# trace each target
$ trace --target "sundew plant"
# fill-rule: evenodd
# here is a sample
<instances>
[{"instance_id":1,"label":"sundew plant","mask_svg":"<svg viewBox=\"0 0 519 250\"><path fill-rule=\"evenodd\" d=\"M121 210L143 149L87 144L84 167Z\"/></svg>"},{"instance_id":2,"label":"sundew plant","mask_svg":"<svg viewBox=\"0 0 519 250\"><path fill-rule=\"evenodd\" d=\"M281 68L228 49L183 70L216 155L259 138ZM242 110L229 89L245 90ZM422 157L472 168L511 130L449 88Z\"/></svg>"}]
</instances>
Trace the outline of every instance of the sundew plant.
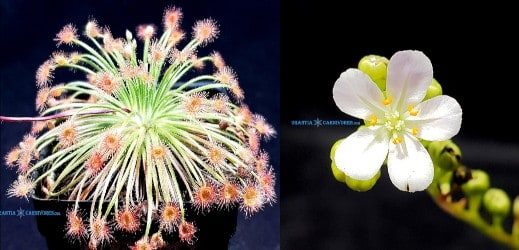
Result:
<instances>
[{"instance_id":1,"label":"sundew plant","mask_svg":"<svg viewBox=\"0 0 519 250\"><path fill-rule=\"evenodd\" d=\"M197 49L213 41L220 34L215 20L207 19L196 22L193 27L190 41L182 42L188 35L181 30L182 11L172 6L164 12L162 35L158 36L156 26L144 25L137 27L136 37L128 30L125 38L115 38L107 27L101 28L95 20L88 21L81 35L74 25L68 23L55 37L58 47L69 46L82 52L56 52L38 68L35 80L39 89L36 100L36 107L42 116L32 118L22 117L1 117L3 121L33 121L32 131L4 157L8 167L15 168L19 175L8 191L8 195L23 198L41 193L44 199L68 199L76 202L67 213L66 235L71 239L86 242L93 248L115 240L113 234L116 230L129 233L143 233L141 240L135 243L136 248L161 248L165 243L162 235L177 233L181 241L192 243L196 238L196 224L186 220L187 204L195 208L189 212L203 213L212 209L224 209L237 205L248 215L255 213L265 205L275 201L275 178L266 152L261 149L261 140L275 136L275 132L262 115L253 114L243 101L244 95L234 71L226 65L220 54L215 52L207 56L197 55ZM67 68L84 75L87 80L52 85L54 72L61 68ZM92 201L89 211L81 211L78 201ZM158 231L152 232L152 222L159 224ZM187 74L200 74L188 80Z\"/></svg>"}]
</instances>

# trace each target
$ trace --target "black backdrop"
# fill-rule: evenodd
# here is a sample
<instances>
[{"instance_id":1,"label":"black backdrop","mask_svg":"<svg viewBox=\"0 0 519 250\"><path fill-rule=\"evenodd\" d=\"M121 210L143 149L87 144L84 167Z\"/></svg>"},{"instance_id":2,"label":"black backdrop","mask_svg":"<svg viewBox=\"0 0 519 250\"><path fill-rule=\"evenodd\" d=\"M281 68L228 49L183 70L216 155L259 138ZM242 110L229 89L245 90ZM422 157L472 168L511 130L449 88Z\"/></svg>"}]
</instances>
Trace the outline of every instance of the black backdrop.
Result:
<instances>
[{"instance_id":1,"label":"black backdrop","mask_svg":"<svg viewBox=\"0 0 519 250\"><path fill-rule=\"evenodd\" d=\"M165 6L174 5L182 8L184 12L183 28L189 34L194 21L211 16L220 24L221 33L219 38L200 53L210 53L213 49L221 52L226 62L236 70L246 94L246 101L253 111L265 115L274 126L278 129L279 118L279 5L277 1L268 0L259 2L239 1L142 1L132 0L110 1L18 1L2 0L0 6L0 112L4 115L35 115L34 106L35 89L34 74L37 68L56 48L53 39L56 33L67 23L74 23L81 32L89 17L94 17L103 25L109 25L115 36L124 36L125 28L134 31L136 26L143 23L154 23L160 27ZM272 249L279 248L279 202L248 219L240 215L236 234L231 243L232 249ZM37 231L34 218L29 217L19 218L1 216L0 221L1 249L44 249L44 240ZM0 210L32 209L32 205L24 200L14 199L6 199L5 191L16 176L14 171L6 169L2 161L0 184ZM29 129L28 124L0 124L0 155L4 156L7 151L18 142ZM271 153L272 163L279 174L279 139L275 139L266 144L266 150ZM71 74L57 72L56 79L71 79Z\"/></svg>"},{"instance_id":2,"label":"black backdrop","mask_svg":"<svg viewBox=\"0 0 519 250\"><path fill-rule=\"evenodd\" d=\"M377 54L389 57L398 50L411 49L421 50L432 60L435 78L442 84L445 93L457 99L463 108L462 131L454 138L462 148L466 166L488 170L493 186L503 188L514 196L519 194L519 134L515 123L508 119L516 114L517 98L518 40L512 36L516 27L511 7L494 5L471 3L458 9L447 5L440 6L434 1L397 6L396 0L381 4L374 1L282 1L282 24L281 28L282 54L282 121L282 173L281 246L285 249L491 249L502 248L471 228L443 213L424 192L411 194L399 191L390 182L385 168L375 188L368 193L358 193L350 190L343 184L336 182L331 174L329 154L330 148L335 141L352 133L354 127L308 127L292 126L290 121L305 119L353 119L337 109L332 98L332 87L341 72L350 67L356 67L359 59L368 54Z\"/></svg>"},{"instance_id":3,"label":"black backdrop","mask_svg":"<svg viewBox=\"0 0 519 250\"><path fill-rule=\"evenodd\" d=\"M396 50L415 49L424 51L432 60L436 78L443 84L444 92L454 97L461 103L464 113L462 130L456 139L462 148L466 165L489 171L494 186L503 188L513 195L519 194L519 164L516 125L508 119L515 114L517 95L517 40L512 36L515 29L513 7L472 3L459 9L451 6L439 6L434 2L403 6L371 2L363 4L349 2L341 6L330 1L287 1L281 3L282 18L281 22L282 160L281 248L286 249L493 249L500 247L465 225L449 217L436 207L425 193L409 194L396 190L389 181L386 170L372 192L357 193L334 181L329 170L329 149L334 141L351 133L352 127L292 127L289 121L297 119L351 119L334 106L331 91L334 81L346 68L355 66L362 56L373 53L390 57ZM165 2L113 1L56 1L52 3L39 1L2 1L0 11L0 114L34 114L33 101L35 93L33 82L35 68L54 50L53 35L67 22L83 24L91 14L122 36L125 27L131 28L140 23L159 23ZM278 3L274 1L249 2L245 1L174 1L186 11L185 25L190 25L194 19L210 16L222 23L222 37L211 48L219 49L238 72L253 109L268 116L276 125L279 99L277 89L279 70ZM276 249L279 236L277 221L278 211L276 206L251 219L242 219L233 246L238 249ZM1 218L1 249L28 249L41 247L43 243L31 219ZM1 151L2 155L22 137L28 126L1 124ZM29 208L28 203L2 197L1 209ZM14 177L14 173L1 168L1 190L5 190ZM269 144L275 166L279 166L277 139Z\"/></svg>"}]
</instances>

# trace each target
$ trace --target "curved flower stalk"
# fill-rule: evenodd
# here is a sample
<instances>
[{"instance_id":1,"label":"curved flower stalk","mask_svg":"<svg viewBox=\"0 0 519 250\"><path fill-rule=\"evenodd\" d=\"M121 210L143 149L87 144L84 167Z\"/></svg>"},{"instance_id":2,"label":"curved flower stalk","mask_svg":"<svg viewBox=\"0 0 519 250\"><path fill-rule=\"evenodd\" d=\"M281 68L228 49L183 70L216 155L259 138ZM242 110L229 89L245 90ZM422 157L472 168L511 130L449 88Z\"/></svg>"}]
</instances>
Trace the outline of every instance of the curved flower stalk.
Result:
<instances>
[{"instance_id":1,"label":"curved flower stalk","mask_svg":"<svg viewBox=\"0 0 519 250\"><path fill-rule=\"evenodd\" d=\"M507 193L500 189L491 187L489 175L482 170L468 168L461 163L461 149L449 139L459 131L461 123L461 108L453 98L442 95L441 85L432 78L432 67L429 60L421 52L411 51L397 52L390 60L383 57L373 55L364 57L359 64L359 70L350 69L343 73L334 86L334 99L341 110L355 117L364 119L365 125L349 137L336 141L331 150L331 170L336 179L356 191L368 191L375 185L380 175L379 169L389 153L387 161L389 175L392 181L399 189L411 192L425 190L439 207L454 217L472 226L491 239L515 249L519 249L519 195L512 204ZM513 224L511 230L506 230L503 225L505 220L512 212ZM486 211L490 218L482 215L482 210ZM404 145L405 151L401 151L399 145Z\"/></svg>"},{"instance_id":2,"label":"curved flower stalk","mask_svg":"<svg viewBox=\"0 0 519 250\"><path fill-rule=\"evenodd\" d=\"M261 148L260 141L275 136L275 131L261 115L253 114L243 102L244 95L234 71L226 65L219 53L215 52L208 56L197 56L197 49L213 41L219 34L218 25L211 19L200 20L193 26L192 37L184 46L180 45L186 34L179 28L183 12L174 7L165 11L163 22L164 33L157 38L157 28L151 24L137 27L137 38L143 42L141 49L131 32L126 31L126 38L114 38L108 28L100 28L94 19L87 23L83 32L89 42L83 42L73 24L66 25L56 36L57 44L81 48L83 52L57 52L37 69L36 80L39 90L35 105L42 115L37 118L1 118L5 121L34 121L32 131L6 157L7 165L16 169L20 175L8 191L9 196L27 198L40 188L46 199L67 199L77 201L68 213L67 234L72 239L87 240L92 248L113 240L113 230L134 233L141 229L141 221L145 221L145 232L134 247L139 249L160 248L164 243L161 235L177 232L182 241L192 244L197 231L195 223L186 221L186 204L191 203L199 213L214 209L223 209L237 204L248 215L258 212L264 205L275 201L275 179L266 153ZM85 74L88 82L78 81L52 86L53 72L60 68L68 68ZM187 78L195 70L202 73L207 63L214 65L215 72ZM89 211L81 211L77 203L84 200L93 201ZM157 233L150 232L153 220L160 225ZM221 90L228 90L233 96L224 95ZM50 154L41 154L49 148Z\"/></svg>"},{"instance_id":3,"label":"curved flower stalk","mask_svg":"<svg viewBox=\"0 0 519 250\"><path fill-rule=\"evenodd\" d=\"M443 210L454 217L470 225L491 239L513 249L519 249L519 195L512 204L508 195L504 190L497 188L492 188L489 175L485 171L478 169L471 169L461 163L461 150L453 141L431 142L427 147L430 154L434 162L436 175L432 185L428 187L427 192L438 206ZM513 222L511 230L507 230L504 222L511 213ZM483 210L490 216L484 216Z\"/></svg>"}]
</instances>

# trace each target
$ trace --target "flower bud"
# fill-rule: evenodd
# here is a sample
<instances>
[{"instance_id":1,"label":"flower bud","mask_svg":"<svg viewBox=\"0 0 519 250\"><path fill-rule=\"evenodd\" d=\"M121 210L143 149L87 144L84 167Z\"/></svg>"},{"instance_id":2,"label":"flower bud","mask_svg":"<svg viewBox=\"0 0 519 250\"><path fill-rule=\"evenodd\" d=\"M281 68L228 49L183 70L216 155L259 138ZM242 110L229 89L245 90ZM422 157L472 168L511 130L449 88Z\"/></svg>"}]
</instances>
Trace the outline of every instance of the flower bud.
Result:
<instances>
[{"instance_id":1,"label":"flower bud","mask_svg":"<svg viewBox=\"0 0 519 250\"><path fill-rule=\"evenodd\" d=\"M460 164L461 158L461 151L457 145L450 140L446 141L436 141L429 143L428 148L429 153L432 159L434 164L439 167L446 170L453 170L457 168Z\"/></svg>"},{"instance_id":2,"label":"flower bud","mask_svg":"<svg viewBox=\"0 0 519 250\"><path fill-rule=\"evenodd\" d=\"M380 176L380 172L379 170L375 176L368 180L356 180L346 175L344 181L349 188L356 191L360 192L364 192L370 190L371 190L378 180Z\"/></svg>"},{"instance_id":3,"label":"flower bud","mask_svg":"<svg viewBox=\"0 0 519 250\"><path fill-rule=\"evenodd\" d=\"M471 171L472 178L462 185L461 186L462 191L468 199L468 208L471 213L475 214L479 213L482 201L483 196L490 186L490 182L489 177L487 173L481 170L476 170Z\"/></svg>"},{"instance_id":4,"label":"flower bud","mask_svg":"<svg viewBox=\"0 0 519 250\"><path fill-rule=\"evenodd\" d=\"M388 66L389 60L386 58L381 56L373 55L369 55L364 57L360 60L358 65L358 69L367 74L377 85L383 92L386 88L387 64Z\"/></svg>"},{"instance_id":5,"label":"flower bud","mask_svg":"<svg viewBox=\"0 0 519 250\"><path fill-rule=\"evenodd\" d=\"M486 210L492 215L494 222L501 223L504 218L509 214L511 207L511 203L510 199L507 194L503 190L495 188L491 188L484 194L483 199L483 204Z\"/></svg>"},{"instance_id":6,"label":"flower bud","mask_svg":"<svg viewBox=\"0 0 519 250\"><path fill-rule=\"evenodd\" d=\"M430 146L431 141L421 139L419 140L422 145L426 148L428 148L429 144Z\"/></svg>"},{"instance_id":7,"label":"flower bud","mask_svg":"<svg viewBox=\"0 0 519 250\"><path fill-rule=\"evenodd\" d=\"M338 147L340 144L344 139L339 139L341 140L337 140L333 145L331 149L330 156L331 160L334 161L335 152Z\"/></svg>"},{"instance_id":8,"label":"flower bud","mask_svg":"<svg viewBox=\"0 0 519 250\"><path fill-rule=\"evenodd\" d=\"M518 220L519 220L519 196L518 196L514 199L513 208L513 214L515 219Z\"/></svg>"},{"instance_id":9,"label":"flower bud","mask_svg":"<svg viewBox=\"0 0 519 250\"><path fill-rule=\"evenodd\" d=\"M434 168L434 177L435 181L437 184L441 194L446 196L447 195L451 193L451 185L453 173L452 171L444 171L443 169L439 168Z\"/></svg>"},{"instance_id":10,"label":"flower bud","mask_svg":"<svg viewBox=\"0 0 519 250\"><path fill-rule=\"evenodd\" d=\"M468 196L481 195L485 193L488 190L490 186L490 182L488 174L484 171L475 169L476 170L472 170L472 177L469 181L462 185L462 191Z\"/></svg>"},{"instance_id":11,"label":"flower bud","mask_svg":"<svg viewBox=\"0 0 519 250\"><path fill-rule=\"evenodd\" d=\"M442 88L438 81L437 81L433 78L431 85L430 84L428 88L424 100L427 100L437 96L442 95Z\"/></svg>"},{"instance_id":12,"label":"flower bud","mask_svg":"<svg viewBox=\"0 0 519 250\"><path fill-rule=\"evenodd\" d=\"M331 166L332 173L336 180L340 182L344 182L346 177L346 175L340 169L339 170L335 164L336 163L332 161Z\"/></svg>"},{"instance_id":13,"label":"flower bud","mask_svg":"<svg viewBox=\"0 0 519 250\"><path fill-rule=\"evenodd\" d=\"M519 196L517 196L514 201L513 206L513 212L514 220L512 228L512 236L519 240Z\"/></svg>"}]
</instances>

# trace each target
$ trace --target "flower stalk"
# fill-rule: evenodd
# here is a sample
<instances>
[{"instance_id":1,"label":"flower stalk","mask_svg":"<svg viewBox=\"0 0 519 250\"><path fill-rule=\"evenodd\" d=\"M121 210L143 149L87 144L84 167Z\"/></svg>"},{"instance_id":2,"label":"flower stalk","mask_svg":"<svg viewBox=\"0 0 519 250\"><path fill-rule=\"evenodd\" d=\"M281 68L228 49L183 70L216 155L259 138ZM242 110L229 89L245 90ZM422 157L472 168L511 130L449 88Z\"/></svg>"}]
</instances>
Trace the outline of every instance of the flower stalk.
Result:
<instances>
[{"instance_id":1,"label":"flower stalk","mask_svg":"<svg viewBox=\"0 0 519 250\"><path fill-rule=\"evenodd\" d=\"M519 239L503 230L503 228L499 226L499 227L492 226L477 213L473 211L465 209L464 201L453 202L449 202L441 198L436 191L431 188L427 190L427 191L435 203L439 207L444 211L455 218L473 227L479 231L487 237L493 240L509 247L513 249L519 249ZM517 227L517 223L515 223L514 227Z\"/></svg>"},{"instance_id":2,"label":"flower stalk","mask_svg":"<svg viewBox=\"0 0 519 250\"><path fill-rule=\"evenodd\" d=\"M427 192L437 206L443 210L443 211L457 219L473 227L487 237L499 243L507 246L513 249L519 249L519 238L517 233L509 233L504 230L501 223L495 224L492 222L490 223L484 219L476 209L467 209L467 200L463 199L455 202L449 200L441 194L437 186L431 185L427 190ZM513 227L516 232L519 225L519 221L515 219ZM478 201L481 202L481 200L475 200L471 204L469 199L469 206L472 204L477 204Z\"/></svg>"}]
</instances>

